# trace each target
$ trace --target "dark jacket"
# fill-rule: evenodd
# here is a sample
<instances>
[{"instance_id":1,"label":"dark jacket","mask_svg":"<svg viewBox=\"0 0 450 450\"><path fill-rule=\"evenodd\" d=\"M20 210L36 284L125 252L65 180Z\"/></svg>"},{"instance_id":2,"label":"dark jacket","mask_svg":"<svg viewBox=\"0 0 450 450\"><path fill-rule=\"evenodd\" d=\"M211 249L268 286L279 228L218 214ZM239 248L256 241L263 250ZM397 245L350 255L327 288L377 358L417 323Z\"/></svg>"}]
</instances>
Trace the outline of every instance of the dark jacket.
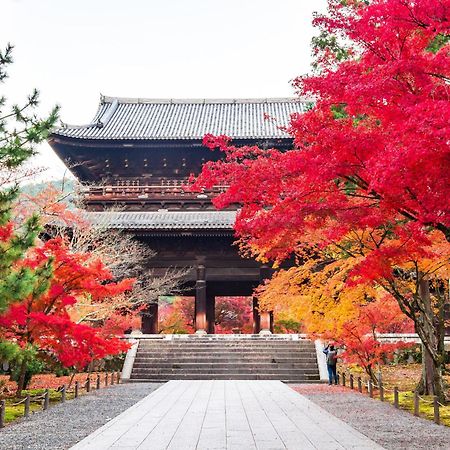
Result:
<instances>
[{"instance_id":1,"label":"dark jacket","mask_svg":"<svg viewBox=\"0 0 450 450\"><path fill-rule=\"evenodd\" d=\"M328 346L323 350L323 352L326 356L327 365L331 365L333 366L337 364L337 360L338 358L337 353L337 349L331 350L330 350Z\"/></svg>"}]
</instances>

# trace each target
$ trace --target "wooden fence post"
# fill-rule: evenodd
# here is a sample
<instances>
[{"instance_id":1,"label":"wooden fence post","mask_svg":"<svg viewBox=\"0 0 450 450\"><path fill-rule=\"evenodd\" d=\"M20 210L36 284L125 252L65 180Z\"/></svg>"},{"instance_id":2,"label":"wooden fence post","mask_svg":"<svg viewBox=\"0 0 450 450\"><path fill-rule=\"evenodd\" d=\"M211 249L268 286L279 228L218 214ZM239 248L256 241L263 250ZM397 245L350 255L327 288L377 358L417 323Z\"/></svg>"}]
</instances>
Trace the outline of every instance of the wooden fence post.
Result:
<instances>
[{"instance_id":1,"label":"wooden fence post","mask_svg":"<svg viewBox=\"0 0 450 450\"><path fill-rule=\"evenodd\" d=\"M414 416L419 416L419 396L417 392L414 392Z\"/></svg>"},{"instance_id":2,"label":"wooden fence post","mask_svg":"<svg viewBox=\"0 0 450 450\"><path fill-rule=\"evenodd\" d=\"M111 374L111 385L114 385L115 379L114 381L114 376L115 372L113 371Z\"/></svg>"},{"instance_id":3,"label":"wooden fence post","mask_svg":"<svg viewBox=\"0 0 450 450\"><path fill-rule=\"evenodd\" d=\"M86 386L86 392L89 393L90 391L90 377L88 377L86 381L85 388Z\"/></svg>"},{"instance_id":4,"label":"wooden fence post","mask_svg":"<svg viewBox=\"0 0 450 450\"><path fill-rule=\"evenodd\" d=\"M63 385L61 389L61 401L63 404L66 400L66 385Z\"/></svg>"},{"instance_id":5,"label":"wooden fence post","mask_svg":"<svg viewBox=\"0 0 450 450\"><path fill-rule=\"evenodd\" d=\"M357 384L358 382L358 390L361 394L362 392L362 382L361 377L358 377Z\"/></svg>"},{"instance_id":6,"label":"wooden fence post","mask_svg":"<svg viewBox=\"0 0 450 450\"><path fill-rule=\"evenodd\" d=\"M47 410L49 407L49 391L47 388L44 394L44 397L43 410Z\"/></svg>"},{"instance_id":7,"label":"wooden fence post","mask_svg":"<svg viewBox=\"0 0 450 450\"><path fill-rule=\"evenodd\" d=\"M373 384L372 379L369 379L368 382L368 393L371 399L372 397L373 399Z\"/></svg>"},{"instance_id":8,"label":"wooden fence post","mask_svg":"<svg viewBox=\"0 0 450 450\"><path fill-rule=\"evenodd\" d=\"M353 390L354 388L354 378L353 374L350 374L349 380L350 388L351 389Z\"/></svg>"},{"instance_id":9,"label":"wooden fence post","mask_svg":"<svg viewBox=\"0 0 450 450\"><path fill-rule=\"evenodd\" d=\"M379 384L379 398L381 402L384 402L384 387L381 381Z\"/></svg>"},{"instance_id":10,"label":"wooden fence post","mask_svg":"<svg viewBox=\"0 0 450 450\"><path fill-rule=\"evenodd\" d=\"M378 370L377 378L378 382L379 387L381 384L382 386L382 374L381 370Z\"/></svg>"},{"instance_id":11,"label":"wooden fence post","mask_svg":"<svg viewBox=\"0 0 450 450\"><path fill-rule=\"evenodd\" d=\"M118 371L117 374L117 384L120 384L120 371Z\"/></svg>"},{"instance_id":12,"label":"wooden fence post","mask_svg":"<svg viewBox=\"0 0 450 450\"><path fill-rule=\"evenodd\" d=\"M399 400L398 387L394 387L394 407L398 409L399 407Z\"/></svg>"},{"instance_id":13,"label":"wooden fence post","mask_svg":"<svg viewBox=\"0 0 450 450\"><path fill-rule=\"evenodd\" d=\"M0 428L2 428L6 425L4 423L5 421L6 400L1 400L0 403Z\"/></svg>"},{"instance_id":14,"label":"wooden fence post","mask_svg":"<svg viewBox=\"0 0 450 450\"><path fill-rule=\"evenodd\" d=\"M24 406L24 417L28 418L30 414L30 396L28 393L25 399Z\"/></svg>"},{"instance_id":15,"label":"wooden fence post","mask_svg":"<svg viewBox=\"0 0 450 450\"><path fill-rule=\"evenodd\" d=\"M345 388L346 384L346 374L344 373L342 373L342 384Z\"/></svg>"},{"instance_id":16,"label":"wooden fence post","mask_svg":"<svg viewBox=\"0 0 450 450\"><path fill-rule=\"evenodd\" d=\"M96 385L96 389L99 390L101 386L100 383L101 385L101 381L100 376L101 375L97 374Z\"/></svg>"},{"instance_id":17,"label":"wooden fence post","mask_svg":"<svg viewBox=\"0 0 450 450\"><path fill-rule=\"evenodd\" d=\"M434 421L436 424L440 424L440 415L438 397L436 396L433 397L434 416Z\"/></svg>"},{"instance_id":18,"label":"wooden fence post","mask_svg":"<svg viewBox=\"0 0 450 450\"><path fill-rule=\"evenodd\" d=\"M79 394L79 382L77 381L75 381L74 390L74 397L77 398L78 398Z\"/></svg>"}]
</instances>

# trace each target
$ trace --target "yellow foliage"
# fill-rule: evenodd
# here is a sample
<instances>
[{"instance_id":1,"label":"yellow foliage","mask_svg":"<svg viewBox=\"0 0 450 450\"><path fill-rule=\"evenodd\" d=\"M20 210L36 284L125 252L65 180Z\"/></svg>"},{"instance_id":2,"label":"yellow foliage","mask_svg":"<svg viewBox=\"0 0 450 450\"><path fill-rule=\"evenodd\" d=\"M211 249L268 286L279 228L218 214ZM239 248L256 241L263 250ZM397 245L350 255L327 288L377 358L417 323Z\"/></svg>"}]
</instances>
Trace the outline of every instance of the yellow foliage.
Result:
<instances>
[{"instance_id":1,"label":"yellow foliage","mask_svg":"<svg viewBox=\"0 0 450 450\"><path fill-rule=\"evenodd\" d=\"M321 249L319 245L298 250L298 256L304 262L299 266L277 272L272 279L257 291L261 308L277 311L284 311L287 316L302 323L307 333L329 337L338 335L344 324L358 318L360 307L376 299L380 299L388 293L383 288L383 280L379 280L378 284L373 280L357 283L348 283L349 273L377 249L380 242L386 247L403 249L404 243L392 237L388 242L384 241L384 230L374 230L370 232L353 230L341 241ZM448 263L450 245L437 233L430 233L431 243L428 254L416 254L414 247L408 247L404 257L398 259L395 264L387 258L391 272L397 270L406 275L395 280L396 290L406 297L417 294L417 273L425 274L429 281L439 283L450 278L450 267ZM319 244L312 235L312 243Z\"/></svg>"},{"instance_id":2,"label":"yellow foliage","mask_svg":"<svg viewBox=\"0 0 450 450\"><path fill-rule=\"evenodd\" d=\"M302 322L308 333L315 335L335 335L338 330L342 328L343 324L358 316L358 306L365 303L367 299L376 295L375 290L369 286L361 285L344 289L344 285L348 273L356 263L354 259L345 259L336 261L320 262L313 260L308 261L302 266L279 271L270 282L259 290L259 301L262 308L276 311L280 309L288 311L287 315L298 321Z\"/></svg>"}]
</instances>

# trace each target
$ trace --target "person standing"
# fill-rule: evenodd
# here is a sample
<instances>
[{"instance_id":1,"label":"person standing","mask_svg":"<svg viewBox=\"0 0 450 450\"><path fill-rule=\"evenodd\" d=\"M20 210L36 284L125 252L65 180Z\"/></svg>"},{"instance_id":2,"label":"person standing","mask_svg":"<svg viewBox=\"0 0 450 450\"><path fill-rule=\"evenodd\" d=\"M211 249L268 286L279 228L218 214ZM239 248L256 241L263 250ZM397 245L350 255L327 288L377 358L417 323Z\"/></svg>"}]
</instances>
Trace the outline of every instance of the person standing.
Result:
<instances>
[{"instance_id":1,"label":"person standing","mask_svg":"<svg viewBox=\"0 0 450 450\"><path fill-rule=\"evenodd\" d=\"M330 343L324 348L323 352L326 356L327 367L329 380L329 385L333 385L333 380L336 385L338 384L337 371L337 358L338 360L337 350L334 345Z\"/></svg>"}]
</instances>

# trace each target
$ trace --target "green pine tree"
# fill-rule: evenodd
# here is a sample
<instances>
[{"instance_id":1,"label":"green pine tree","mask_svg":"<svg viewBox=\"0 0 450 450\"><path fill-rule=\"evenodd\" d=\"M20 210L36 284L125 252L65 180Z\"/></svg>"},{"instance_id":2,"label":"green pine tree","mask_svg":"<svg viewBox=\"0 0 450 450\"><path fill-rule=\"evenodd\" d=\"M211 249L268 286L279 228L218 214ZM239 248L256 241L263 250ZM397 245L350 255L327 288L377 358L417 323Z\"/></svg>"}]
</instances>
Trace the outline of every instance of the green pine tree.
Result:
<instances>
[{"instance_id":1,"label":"green pine tree","mask_svg":"<svg viewBox=\"0 0 450 450\"><path fill-rule=\"evenodd\" d=\"M55 107L47 118L39 118L35 111L39 103L39 94L36 88L22 105L14 104L7 111L3 111L7 101L5 96L0 96L0 169L13 169L18 167L26 160L35 153L35 146L47 138L58 117L58 107ZM7 68L12 62L12 54L13 48L9 43L5 50L0 52L0 84L7 78Z\"/></svg>"},{"instance_id":2,"label":"green pine tree","mask_svg":"<svg viewBox=\"0 0 450 450\"><path fill-rule=\"evenodd\" d=\"M46 290L51 276L51 261L36 269L20 266L20 261L34 244L37 236L40 231L39 218L35 215L19 226L13 223L13 205L19 193L19 186L15 183L4 185L0 188L0 314L7 309L12 302L20 301L33 292ZM36 152L36 145L47 138L58 117L58 107L54 108L46 118L40 118L35 111L39 103L39 93L35 89L22 105L14 104L8 108L6 96L0 95L0 173L7 175L16 169ZM7 77L7 68L12 62L12 55L13 47L8 44L4 51L0 51L0 83L4 82ZM12 358L17 351L13 344L6 342L0 342L0 360Z\"/></svg>"}]
</instances>

